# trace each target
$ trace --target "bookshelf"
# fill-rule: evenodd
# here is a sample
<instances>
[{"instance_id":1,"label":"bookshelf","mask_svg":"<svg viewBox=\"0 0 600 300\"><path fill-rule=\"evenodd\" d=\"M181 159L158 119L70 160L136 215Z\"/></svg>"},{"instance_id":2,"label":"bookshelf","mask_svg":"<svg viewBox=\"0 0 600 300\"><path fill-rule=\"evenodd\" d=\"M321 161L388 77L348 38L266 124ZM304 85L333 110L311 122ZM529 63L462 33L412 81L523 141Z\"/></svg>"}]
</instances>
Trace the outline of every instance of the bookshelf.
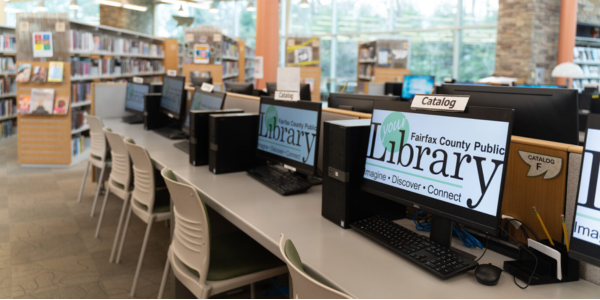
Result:
<instances>
[{"instance_id":1,"label":"bookshelf","mask_svg":"<svg viewBox=\"0 0 600 300\"><path fill-rule=\"evenodd\" d=\"M238 39L239 47L240 48L239 55L239 69L238 82L242 82L253 83L255 82L254 77L254 65L255 49L247 46L244 41Z\"/></svg>"},{"instance_id":2,"label":"bookshelf","mask_svg":"<svg viewBox=\"0 0 600 300\"><path fill-rule=\"evenodd\" d=\"M367 42L359 42L358 48L357 71L357 89L359 93L368 93L368 83L378 83L382 84L386 82L397 81L402 81L404 75L410 74L409 68L410 58L410 41L407 39L383 39Z\"/></svg>"},{"instance_id":3,"label":"bookshelf","mask_svg":"<svg viewBox=\"0 0 600 300\"><path fill-rule=\"evenodd\" d=\"M0 26L0 141L11 137L16 134L17 105L16 100L16 87L15 83L16 69L16 44L15 27Z\"/></svg>"},{"instance_id":4,"label":"bookshelf","mask_svg":"<svg viewBox=\"0 0 600 300\"><path fill-rule=\"evenodd\" d=\"M315 102L320 102L321 98L320 88L321 80L320 55L320 42L319 37L293 36L295 37L288 37L285 43L286 47L285 62L286 67L300 67L300 75L301 83L307 83L311 85L311 100Z\"/></svg>"}]
</instances>

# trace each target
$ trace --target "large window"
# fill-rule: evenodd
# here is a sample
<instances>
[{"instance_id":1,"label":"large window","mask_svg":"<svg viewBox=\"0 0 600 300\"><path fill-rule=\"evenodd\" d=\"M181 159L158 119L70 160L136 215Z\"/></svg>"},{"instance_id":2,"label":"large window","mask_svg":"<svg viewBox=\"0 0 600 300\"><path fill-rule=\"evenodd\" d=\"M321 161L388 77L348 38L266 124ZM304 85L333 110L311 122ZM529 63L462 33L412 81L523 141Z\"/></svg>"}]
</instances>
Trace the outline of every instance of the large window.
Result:
<instances>
[{"instance_id":1,"label":"large window","mask_svg":"<svg viewBox=\"0 0 600 300\"><path fill-rule=\"evenodd\" d=\"M78 0L77 3L81 8L77 10L69 10L70 1L62 0L44 0L44 6L48 8L47 12L59 13L57 12L68 13L71 20L81 21L90 24L100 24L100 6L97 2L88 0ZM33 12L35 7L40 3L36 0L34 1L13 1L6 3L6 7L16 9L25 12ZM16 26L16 13L12 12L5 12L6 20L6 25L11 26Z\"/></svg>"}]
</instances>

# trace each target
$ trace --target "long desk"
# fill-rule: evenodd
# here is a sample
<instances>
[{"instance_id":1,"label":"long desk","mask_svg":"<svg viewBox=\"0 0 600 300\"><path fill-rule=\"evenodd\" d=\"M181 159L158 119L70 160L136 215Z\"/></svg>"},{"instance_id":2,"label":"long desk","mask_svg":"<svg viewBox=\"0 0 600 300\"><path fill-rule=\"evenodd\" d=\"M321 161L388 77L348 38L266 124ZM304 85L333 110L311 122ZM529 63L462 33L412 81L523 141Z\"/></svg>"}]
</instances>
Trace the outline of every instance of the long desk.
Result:
<instances>
[{"instance_id":1,"label":"long desk","mask_svg":"<svg viewBox=\"0 0 600 300\"><path fill-rule=\"evenodd\" d=\"M356 298L597 298L600 293L600 287L584 280L569 283L533 286L521 291L513 282L513 277L507 273L503 274L498 285L493 287L485 286L476 282L473 271L444 281L353 231L342 229L321 216L321 186L315 186L306 193L284 197L258 182L244 172L219 175L211 174L207 166L195 167L189 164L188 155L172 146L177 141L169 140L151 131L145 131L141 125L130 125L113 119L104 121L113 131L134 139L136 143L146 147L152 157L158 164L172 169L179 179L189 183L199 190L205 203L281 259L278 246L281 232L293 240L309 273ZM489 250L479 263L492 263L500 268L509 258ZM482 249L467 249L456 238L453 242L454 247L477 256L481 255ZM400 220L401 224L409 228L415 228L411 220Z\"/></svg>"}]
</instances>

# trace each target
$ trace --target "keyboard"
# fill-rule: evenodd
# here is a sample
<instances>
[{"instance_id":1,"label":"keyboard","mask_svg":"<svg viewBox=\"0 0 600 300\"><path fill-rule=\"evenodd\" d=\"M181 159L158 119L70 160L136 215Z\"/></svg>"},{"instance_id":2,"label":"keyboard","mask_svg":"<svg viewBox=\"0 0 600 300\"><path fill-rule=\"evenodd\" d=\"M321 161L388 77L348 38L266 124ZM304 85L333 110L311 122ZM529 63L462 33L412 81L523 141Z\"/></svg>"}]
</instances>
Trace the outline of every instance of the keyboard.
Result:
<instances>
[{"instance_id":1,"label":"keyboard","mask_svg":"<svg viewBox=\"0 0 600 300\"><path fill-rule=\"evenodd\" d=\"M181 130L170 127L162 127L160 128L154 129L154 133L155 132L161 135L170 139L184 139L186 138L185 134Z\"/></svg>"},{"instance_id":2,"label":"keyboard","mask_svg":"<svg viewBox=\"0 0 600 300\"><path fill-rule=\"evenodd\" d=\"M174 144L175 148L176 148L188 154L189 154L190 144L189 140L186 139L186 140L179 142L178 142Z\"/></svg>"},{"instance_id":3,"label":"keyboard","mask_svg":"<svg viewBox=\"0 0 600 300\"><path fill-rule=\"evenodd\" d=\"M352 223L351 227L358 232L376 241L402 257L414 263L441 278L446 279L468 270L473 269L479 264L473 260L433 242L426 236L421 235L382 217L376 216Z\"/></svg>"},{"instance_id":4,"label":"keyboard","mask_svg":"<svg viewBox=\"0 0 600 300\"><path fill-rule=\"evenodd\" d=\"M299 177L288 171L281 171L273 167L266 165L260 165L260 166L247 170L248 174L278 193L282 195L291 195L304 192L312 186L306 179Z\"/></svg>"}]
</instances>

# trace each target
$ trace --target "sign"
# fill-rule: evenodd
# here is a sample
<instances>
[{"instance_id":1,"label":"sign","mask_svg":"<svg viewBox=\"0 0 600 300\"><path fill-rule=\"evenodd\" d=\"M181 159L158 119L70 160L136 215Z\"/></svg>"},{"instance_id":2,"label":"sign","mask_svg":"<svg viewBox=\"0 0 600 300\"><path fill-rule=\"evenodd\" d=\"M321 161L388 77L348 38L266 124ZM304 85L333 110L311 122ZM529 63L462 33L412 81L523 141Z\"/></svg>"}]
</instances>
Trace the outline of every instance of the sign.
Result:
<instances>
[{"instance_id":1,"label":"sign","mask_svg":"<svg viewBox=\"0 0 600 300\"><path fill-rule=\"evenodd\" d=\"M414 96L411 106L412 109L423 110L441 111L456 112L464 112L468 102L469 96L467 95L434 95L419 94Z\"/></svg>"},{"instance_id":2,"label":"sign","mask_svg":"<svg viewBox=\"0 0 600 300\"><path fill-rule=\"evenodd\" d=\"M194 34L192 33L187 33L185 36L186 43L187 42L193 42L194 40Z\"/></svg>"},{"instance_id":3,"label":"sign","mask_svg":"<svg viewBox=\"0 0 600 300\"><path fill-rule=\"evenodd\" d=\"M300 84L300 68L296 67L278 67L277 72L277 91L294 91L299 92Z\"/></svg>"},{"instance_id":4,"label":"sign","mask_svg":"<svg viewBox=\"0 0 600 300\"><path fill-rule=\"evenodd\" d=\"M25 21L21 21L19 24L19 30L22 31L29 31L29 22Z\"/></svg>"},{"instance_id":5,"label":"sign","mask_svg":"<svg viewBox=\"0 0 600 300\"><path fill-rule=\"evenodd\" d=\"M562 169L563 163L563 159L559 157L542 154L520 150L519 151L519 155L526 164L530 166L530 168L527 174L527 177L535 177L543 175L545 176L542 178L546 180L556 178L560 173Z\"/></svg>"},{"instance_id":6,"label":"sign","mask_svg":"<svg viewBox=\"0 0 600 300\"><path fill-rule=\"evenodd\" d=\"M176 70L171 69L167 70L167 75L170 76L177 76L177 70Z\"/></svg>"},{"instance_id":7,"label":"sign","mask_svg":"<svg viewBox=\"0 0 600 300\"><path fill-rule=\"evenodd\" d=\"M201 90L206 92L211 93L214 89L214 85L204 82L201 86Z\"/></svg>"},{"instance_id":8,"label":"sign","mask_svg":"<svg viewBox=\"0 0 600 300\"><path fill-rule=\"evenodd\" d=\"M143 78L141 77L133 77L133 79L132 79L134 83L143 84Z\"/></svg>"},{"instance_id":9,"label":"sign","mask_svg":"<svg viewBox=\"0 0 600 300\"><path fill-rule=\"evenodd\" d=\"M65 32L66 27L65 22L57 22L55 25L55 31L58 32Z\"/></svg>"},{"instance_id":10,"label":"sign","mask_svg":"<svg viewBox=\"0 0 600 300\"><path fill-rule=\"evenodd\" d=\"M194 47L194 61L192 61L196 64L208 64L210 60L210 46L207 44L195 44Z\"/></svg>"},{"instance_id":11,"label":"sign","mask_svg":"<svg viewBox=\"0 0 600 300\"><path fill-rule=\"evenodd\" d=\"M222 35L219 33L215 33L213 36L213 42L221 42L222 40Z\"/></svg>"},{"instance_id":12,"label":"sign","mask_svg":"<svg viewBox=\"0 0 600 300\"><path fill-rule=\"evenodd\" d=\"M297 91L283 91L277 90L274 96L275 100L297 101L301 100L300 99L299 92Z\"/></svg>"},{"instance_id":13,"label":"sign","mask_svg":"<svg viewBox=\"0 0 600 300\"><path fill-rule=\"evenodd\" d=\"M263 69L263 57L261 56L255 56L254 61L254 78L257 79L262 79L264 78Z\"/></svg>"},{"instance_id":14,"label":"sign","mask_svg":"<svg viewBox=\"0 0 600 300\"><path fill-rule=\"evenodd\" d=\"M33 48L33 57L53 57L52 32L32 32Z\"/></svg>"}]
</instances>

